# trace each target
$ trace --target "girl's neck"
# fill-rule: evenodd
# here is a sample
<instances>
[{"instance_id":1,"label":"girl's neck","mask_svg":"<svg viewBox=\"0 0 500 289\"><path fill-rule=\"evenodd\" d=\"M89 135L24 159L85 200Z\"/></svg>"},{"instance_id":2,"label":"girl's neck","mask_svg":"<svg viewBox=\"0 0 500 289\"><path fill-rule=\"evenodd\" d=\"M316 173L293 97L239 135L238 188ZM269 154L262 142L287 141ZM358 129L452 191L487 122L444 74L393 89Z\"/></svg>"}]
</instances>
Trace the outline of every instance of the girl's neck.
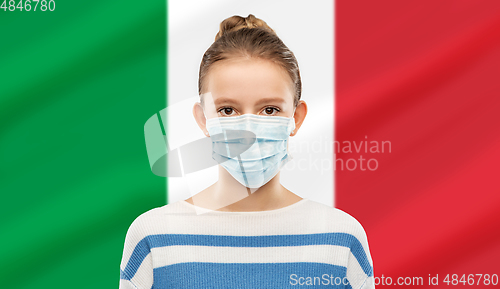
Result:
<instances>
[{"instance_id":1,"label":"girl's neck","mask_svg":"<svg viewBox=\"0 0 500 289\"><path fill-rule=\"evenodd\" d=\"M291 192L280 184L280 173L263 186L257 189L250 189L242 185L237 181L223 168L219 165L219 180L209 187L192 197L186 200L188 202L197 206L213 210L224 211L262 211L278 209L292 204L302 199L301 197Z\"/></svg>"}]
</instances>

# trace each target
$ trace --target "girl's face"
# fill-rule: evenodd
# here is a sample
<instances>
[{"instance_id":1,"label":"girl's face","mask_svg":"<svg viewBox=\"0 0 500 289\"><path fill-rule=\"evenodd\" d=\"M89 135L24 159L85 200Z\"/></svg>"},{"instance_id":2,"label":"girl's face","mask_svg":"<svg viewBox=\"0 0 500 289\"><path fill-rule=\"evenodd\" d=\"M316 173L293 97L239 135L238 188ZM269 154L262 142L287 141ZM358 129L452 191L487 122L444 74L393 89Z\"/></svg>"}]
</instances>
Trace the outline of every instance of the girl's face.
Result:
<instances>
[{"instance_id":1,"label":"girl's face","mask_svg":"<svg viewBox=\"0 0 500 289\"><path fill-rule=\"evenodd\" d=\"M211 67L205 80L205 91L210 92L204 95L205 109L206 118L223 117L232 117L244 114L254 114L258 115L292 117L294 110L294 93L292 81L284 69L270 61L256 58L247 58L240 57L224 60L216 63Z\"/></svg>"},{"instance_id":2,"label":"girl's face","mask_svg":"<svg viewBox=\"0 0 500 289\"><path fill-rule=\"evenodd\" d=\"M295 92L292 80L284 69L271 61L255 58L240 58L232 58L217 62L212 65L205 79L204 88L205 93L201 96L204 101L204 108L200 103L196 103L193 108L193 114L198 125L205 135L209 136L206 126L206 119L218 117L232 117L244 114L251 114L271 116L294 117L295 121L295 129L289 136L296 135L307 114L307 104L301 99L294 108L294 98Z\"/></svg>"}]
</instances>

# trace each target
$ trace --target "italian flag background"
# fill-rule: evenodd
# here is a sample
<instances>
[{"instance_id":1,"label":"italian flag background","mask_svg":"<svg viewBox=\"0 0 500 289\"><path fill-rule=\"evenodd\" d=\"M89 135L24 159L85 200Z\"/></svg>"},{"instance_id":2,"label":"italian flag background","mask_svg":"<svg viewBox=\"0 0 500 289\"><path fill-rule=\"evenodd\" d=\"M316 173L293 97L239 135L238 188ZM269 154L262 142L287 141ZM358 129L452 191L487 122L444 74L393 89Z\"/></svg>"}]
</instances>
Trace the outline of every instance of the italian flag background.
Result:
<instances>
[{"instance_id":1,"label":"italian flag background","mask_svg":"<svg viewBox=\"0 0 500 289\"><path fill-rule=\"evenodd\" d=\"M500 36L500 1L419 0L403 1L394 0L280 1L240 3L236 1L153 1L144 2L130 1L56 1L55 11L12 11L0 9L0 282L2 288L118 288L120 262L126 231L133 220L143 212L188 196L194 188L181 186L188 178L164 178L152 173L145 145L144 124L150 117L166 107L172 108L196 96L197 73L202 54L212 43L220 21L235 14L246 16L251 13L267 22L297 56L304 84L303 100L309 104L309 113L294 142L297 148L292 162L306 164L306 169L288 166L282 174L283 184L297 194L334 206L354 216L365 228L380 287L393 287L399 277L422 277L423 284L399 285L414 288L469 287L496 287L484 283L486 275L500 274ZM473 285L443 283L448 273L450 278L474 275ZM438 276L438 285L429 285L429 278ZM390 142L390 150L381 151L383 142ZM314 159L331 167L314 166ZM393 285L381 285L386 278L390 277ZM213 181L213 174L207 173L205 182ZM192 119L191 109L183 117ZM360 166L360 158L364 159L364 171Z\"/></svg>"}]
</instances>

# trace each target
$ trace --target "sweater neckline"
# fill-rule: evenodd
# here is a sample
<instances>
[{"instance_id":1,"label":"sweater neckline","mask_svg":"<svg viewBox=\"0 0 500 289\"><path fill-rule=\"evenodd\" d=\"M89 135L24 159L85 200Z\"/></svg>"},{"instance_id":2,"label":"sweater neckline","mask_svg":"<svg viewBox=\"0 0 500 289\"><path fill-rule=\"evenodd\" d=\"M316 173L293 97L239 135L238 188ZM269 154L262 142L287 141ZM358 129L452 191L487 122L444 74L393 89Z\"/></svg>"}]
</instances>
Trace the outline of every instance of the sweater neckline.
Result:
<instances>
[{"instance_id":1,"label":"sweater neckline","mask_svg":"<svg viewBox=\"0 0 500 289\"><path fill-rule=\"evenodd\" d=\"M205 213L211 213L223 215L258 215L278 213L290 210L299 206L307 202L309 200L306 198L302 198L302 199L290 205L280 208L271 210L257 211L223 211L213 210L202 207L197 206L190 203L185 200L180 200L180 202L188 206L192 209Z\"/></svg>"}]
</instances>

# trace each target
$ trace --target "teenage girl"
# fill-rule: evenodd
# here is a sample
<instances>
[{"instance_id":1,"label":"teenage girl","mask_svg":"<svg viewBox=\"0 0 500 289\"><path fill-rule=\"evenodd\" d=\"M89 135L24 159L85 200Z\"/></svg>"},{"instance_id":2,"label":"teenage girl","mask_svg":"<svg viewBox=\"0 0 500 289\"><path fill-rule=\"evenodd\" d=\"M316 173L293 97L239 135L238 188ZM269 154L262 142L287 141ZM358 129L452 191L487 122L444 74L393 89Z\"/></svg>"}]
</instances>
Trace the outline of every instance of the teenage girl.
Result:
<instances>
[{"instance_id":1,"label":"teenage girl","mask_svg":"<svg viewBox=\"0 0 500 289\"><path fill-rule=\"evenodd\" d=\"M266 23L251 14L247 17L233 16L222 21L214 42L203 55L199 75L200 102L193 107L193 115L203 133L212 140L213 157L219 164L219 178L217 182L190 198L149 210L135 219L127 233L120 270L120 288L293 288L299 285L342 288L374 288L373 265L365 231L356 219L343 211L299 196L281 185L279 171L289 160L287 137L296 135L307 114L307 105L301 98L301 83L299 67L295 56Z\"/></svg>"}]
</instances>

